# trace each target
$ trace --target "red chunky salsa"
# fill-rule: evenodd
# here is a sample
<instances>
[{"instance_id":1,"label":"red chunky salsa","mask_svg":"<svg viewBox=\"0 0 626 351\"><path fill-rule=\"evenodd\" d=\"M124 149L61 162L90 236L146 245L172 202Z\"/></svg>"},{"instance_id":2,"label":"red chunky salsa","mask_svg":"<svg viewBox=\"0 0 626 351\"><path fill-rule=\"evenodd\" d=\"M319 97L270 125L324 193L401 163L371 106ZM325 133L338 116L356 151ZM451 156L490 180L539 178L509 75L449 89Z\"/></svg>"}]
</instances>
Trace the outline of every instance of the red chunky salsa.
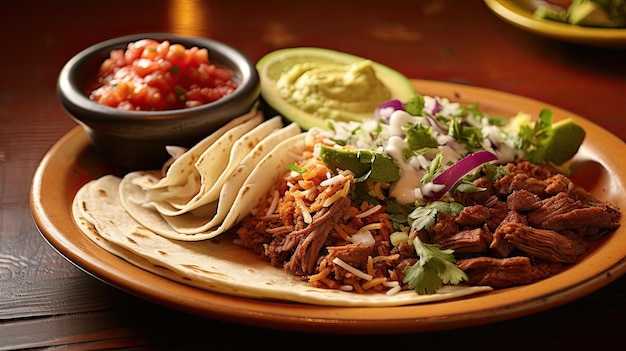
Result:
<instances>
[{"instance_id":1,"label":"red chunky salsa","mask_svg":"<svg viewBox=\"0 0 626 351\"><path fill-rule=\"evenodd\" d=\"M89 98L104 105L129 110L163 110L178 109L203 105L217 100L231 93L238 87L232 79L232 74L229 70L215 66L209 60L208 49L195 47L187 48L179 44L172 44L168 41L159 42L151 39L144 39L128 44L126 50L112 50L109 57L102 63L96 83L89 89Z\"/></svg>"}]
</instances>

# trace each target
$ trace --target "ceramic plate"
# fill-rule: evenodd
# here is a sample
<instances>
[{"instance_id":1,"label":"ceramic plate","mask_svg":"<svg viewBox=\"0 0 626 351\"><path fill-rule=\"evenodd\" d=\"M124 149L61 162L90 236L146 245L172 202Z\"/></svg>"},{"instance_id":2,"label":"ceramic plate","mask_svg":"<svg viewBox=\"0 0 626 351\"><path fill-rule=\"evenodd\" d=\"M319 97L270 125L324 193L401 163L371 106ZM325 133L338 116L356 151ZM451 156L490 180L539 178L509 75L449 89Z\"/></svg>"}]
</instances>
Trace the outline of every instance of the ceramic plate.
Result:
<instances>
[{"instance_id":1,"label":"ceramic plate","mask_svg":"<svg viewBox=\"0 0 626 351\"><path fill-rule=\"evenodd\" d=\"M577 26L550 20L533 18L533 6L531 0L484 0L489 9L499 17L510 24L523 30L550 38L570 42L582 44L602 46L626 46L626 28L600 28Z\"/></svg>"},{"instance_id":2,"label":"ceramic plate","mask_svg":"<svg viewBox=\"0 0 626 351\"><path fill-rule=\"evenodd\" d=\"M33 217L42 234L59 253L88 273L118 288L153 302L191 313L235 323L286 330L326 333L381 334L433 331L484 324L519 317L558 306L582 297L608 284L626 272L626 225L622 221L621 228L600 243L577 263L562 273L534 284L496 291L467 298L427 304L397 307L366 308L318 306L241 298L194 288L146 271L100 248L80 232L73 222L70 210L74 194L86 182L99 176L117 172L94 154L82 129L76 127L59 140L44 157L34 176L30 198ZM483 111L498 115L514 115L519 111L536 114L544 107L551 108L557 119L572 117L587 131L587 137L572 165L575 170L574 180L602 199L612 201L623 209L626 205L624 182L626 178L626 144L614 135L585 119L559 108L531 99L485 89L446 83L414 80L417 91L426 95L448 97L452 100L468 103L478 102Z\"/></svg>"}]
</instances>

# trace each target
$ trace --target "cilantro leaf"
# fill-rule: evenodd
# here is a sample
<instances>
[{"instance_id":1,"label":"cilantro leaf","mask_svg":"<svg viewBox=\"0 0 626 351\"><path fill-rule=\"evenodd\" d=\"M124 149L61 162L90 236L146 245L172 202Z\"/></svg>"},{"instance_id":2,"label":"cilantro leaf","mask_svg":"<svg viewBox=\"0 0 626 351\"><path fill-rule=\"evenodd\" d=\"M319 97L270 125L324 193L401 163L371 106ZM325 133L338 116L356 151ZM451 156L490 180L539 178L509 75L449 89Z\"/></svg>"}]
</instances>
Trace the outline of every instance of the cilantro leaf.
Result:
<instances>
[{"instance_id":1,"label":"cilantro leaf","mask_svg":"<svg viewBox=\"0 0 626 351\"><path fill-rule=\"evenodd\" d=\"M494 165L489 163L485 163L482 169L486 176L490 181L494 182L500 179L506 175L510 173L510 171L506 166L500 165Z\"/></svg>"},{"instance_id":2,"label":"cilantro leaf","mask_svg":"<svg viewBox=\"0 0 626 351\"><path fill-rule=\"evenodd\" d=\"M437 215L440 212L452 216L458 216L463 208L462 204L455 202L433 201L423 206L417 207L408 215L408 218L411 222L411 227L418 231L424 229L430 229L435 226Z\"/></svg>"},{"instance_id":3,"label":"cilantro leaf","mask_svg":"<svg viewBox=\"0 0 626 351\"><path fill-rule=\"evenodd\" d=\"M405 106L405 111L410 114L414 116L420 116L423 114L423 110L425 106L425 97L419 94L415 94L409 101L404 104Z\"/></svg>"},{"instance_id":4,"label":"cilantro leaf","mask_svg":"<svg viewBox=\"0 0 626 351\"><path fill-rule=\"evenodd\" d=\"M302 174L306 173L308 171L307 168L300 166L296 164L290 164L285 167L290 171L292 171L297 173Z\"/></svg>"},{"instance_id":5,"label":"cilantro leaf","mask_svg":"<svg viewBox=\"0 0 626 351\"><path fill-rule=\"evenodd\" d=\"M424 229L430 229L434 226L436 222L436 218L438 210L429 204L429 205L418 207L410 213L408 217L411 221L411 226L418 231Z\"/></svg>"},{"instance_id":6,"label":"cilantro leaf","mask_svg":"<svg viewBox=\"0 0 626 351\"><path fill-rule=\"evenodd\" d=\"M472 193L481 192L486 190L486 188L477 186L473 183L465 180L461 180L457 185L455 185L453 189L456 191L464 193Z\"/></svg>"},{"instance_id":7,"label":"cilantro leaf","mask_svg":"<svg viewBox=\"0 0 626 351\"><path fill-rule=\"evenodd\" d=\"M443 152L439 151L436 156L435 156L431 162L430 166L426 169L426 173L422 178L420 183L425 184L431 181L435 178L435 176L443 170L443 164L442 166L443 160Z\"/></svg>"},{"instance_id":8,"label":"cilantro leaf","mask_svg":"<svg viewBox=\"0 0 626 351\"><path fill-rule=\"evenodd\" d=\"M483 137L481 129L477 127L462 124L462 118L454 118L451 122L449 129L449 134L455 138L458 141L462 143L471 151L483 150L482 143Z\"/></svg>"},{"instance_id":9,"label":"cilantro leaf","mask_svg":"<svg viewBox=\"0 0 626 351\"><path fill-rule=\"evenodd\" d=\"M453 254L453 250L442 250L436 245L424 243L416 236L413 240L413 245L419 258L418 262L412 266L405 269L403 272L405 276L402 282L408 284L409 288L413 289L419 294L432 294L445 284L451 284L455 285L468 279L467 274L455 265L456 260Z\"/></svg>"},{"instance_id":10,"label":"cilantro leaf","mask_svg":"<svg viewBox=\"0 0 626 351\"><path fill-rule=\"evenodd\" d=\"M403 127L406 138L407 147L403 151L404 160L407 160L416 155L423 154L431 148L435 148L439 147L439 144L433 136L433 131L432 127L426 127L418 123L415 124L409 123Z\"/></svg>"},{"instance_id":11,"label":"cilantro leaf","mask_svg":"<svg viewBox=\"0 0 626 351\"><path fill-rule=\"evenodd\" d=\"M538 121L532 125L524 125L520 126L519 135L521 144L520 148L525 151L526 158L531 162L537 164L541 163L545 159L546 149L546 145L552 136L553 132L552 126L553 114L549 109L544 109L540 112Z\"/></svg>"}]
</instances>

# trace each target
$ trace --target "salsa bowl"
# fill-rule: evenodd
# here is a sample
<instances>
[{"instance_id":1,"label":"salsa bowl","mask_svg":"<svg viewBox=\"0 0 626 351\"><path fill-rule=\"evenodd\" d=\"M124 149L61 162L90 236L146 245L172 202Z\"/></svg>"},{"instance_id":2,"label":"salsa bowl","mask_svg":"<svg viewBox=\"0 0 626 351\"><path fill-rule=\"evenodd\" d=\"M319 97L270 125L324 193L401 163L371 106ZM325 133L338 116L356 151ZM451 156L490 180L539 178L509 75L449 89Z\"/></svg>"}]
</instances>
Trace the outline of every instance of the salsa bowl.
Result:
<instances>
[{"instance_id":1,"label":"salsa bowl","mask_svg":"<svg viewBox=\"0 0 626 351\"><path fill-rule=\"evenodd\" d=\"M93 45L81 51L69 59L60 72L57 83L57 92L61 103L72 119L82 126L96 152L105 160L125 170L144 169L160 167L169 157L165 147L169 145L185 147L191 146L232 119L248 112L256 106L260 93L260 80L254 64L242 53L229 45L206 38L181 36L167 33L141 33L111 39ZM96 80L104 61L110 57L113 50L125 50L132 44L144 39L179 44L186 48L207 49L210 64L230 73L232 82L237 86L230 93L214 101L182 108L143 110L112 107L96 101L90 97L90 86Z\"/></svg>"}]
</instances>

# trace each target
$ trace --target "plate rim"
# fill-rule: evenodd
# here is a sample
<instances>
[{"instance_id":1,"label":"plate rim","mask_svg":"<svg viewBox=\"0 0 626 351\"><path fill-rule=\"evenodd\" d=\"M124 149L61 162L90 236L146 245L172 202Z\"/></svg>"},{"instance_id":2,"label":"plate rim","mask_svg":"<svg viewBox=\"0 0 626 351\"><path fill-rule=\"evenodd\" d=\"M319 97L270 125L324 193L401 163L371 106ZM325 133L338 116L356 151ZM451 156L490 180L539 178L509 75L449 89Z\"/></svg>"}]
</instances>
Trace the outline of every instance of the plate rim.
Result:
<instances>
[{"instance_id":1,"label":"plate rim","mask_svg":"<svg viewBox=\"0 0 626 351\"><path fill-rule=\"evenodd\" d=\"M531 12L527 10L516 0L483 0L490 10L501 19L518 28L537 34L554 39L582 44L587 44L605 46L622 46L626 45L626 28L602 28L578 26L547 20L542 20L534 18Z\"/></svg>"},{"instance_id":2,"label":"plate rim","mask_svg":"<svg viewBox=\"0 0 626 351\"><path fill-rule=\"evenodd\" d=\"M511 289L430 304L393 307L329 307L242 298L199 289L166 279L135 266L101 248L84 236L73 223L68 205L66 213L53 210L54 206L64 206L80 184L72 184L76 189L69 188L66 182L63 186L47 187L59 171L72 172L71 176L79 177L73 163L78 154L89 148L89 142L81 127L76 126L57 141L43 157L33 176L29 199L32 216L38 229L46 241L67 260L90 275L128 293L167 307L193 314L234 323L258 327L312 333L371 334L390 334L433 331L480 325L516 318L546 310L578 299L610 283L626 272L626 248L618 252L611 264L598 273L583 280L559 285L559 289L535 292L542 282L514 288L517 295L527 298L511 298ZM554 106L530 98L489 89L452 83L412 79L418 91L428 90L424 94L443 96L459 95L470 102L480 95L484 99L495 98L501 100L490 108L497 108L504 103L522 103L550 108L555 112L575 117L586 129L601 133L609 142L617 143L626 150L626 144L614 135L582 117ZM491 296L494 302L487 309L473 310L467 300L484 304ZM609 168L617 174L626 174L626 165L620 169ZM53 164L60 159L65 163L63 167ZM442 310L453 311L443 315L436 312ZM75 226L67 229L68 222Z\"/></svg>"}]
</instances>

